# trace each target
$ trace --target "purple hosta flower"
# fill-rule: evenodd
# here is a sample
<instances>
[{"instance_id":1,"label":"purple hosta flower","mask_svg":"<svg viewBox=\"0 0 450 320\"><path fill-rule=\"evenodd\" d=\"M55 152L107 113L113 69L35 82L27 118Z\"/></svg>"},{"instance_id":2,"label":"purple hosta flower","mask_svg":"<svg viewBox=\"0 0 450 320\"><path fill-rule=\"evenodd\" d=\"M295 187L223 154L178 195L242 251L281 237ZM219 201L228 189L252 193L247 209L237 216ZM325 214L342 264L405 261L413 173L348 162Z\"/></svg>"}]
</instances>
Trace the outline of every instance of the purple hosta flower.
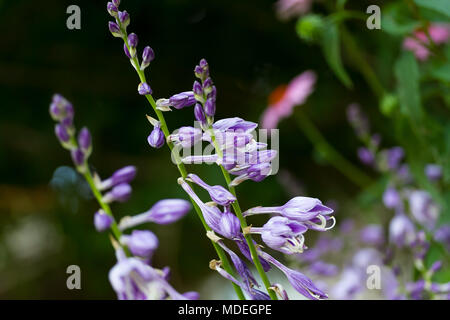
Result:
<instances>
[{"instance_id":1,"label":"purple hosta flower","mask_svg":"<svg viewBox=\"0 0 450 320\"><path fill-rule=\"evenodd\" d=\"M94 225L96 229L98 232L102 232L108 230L114 221L112 217L104 212L103 210L100 210L95 213L94 218Z\"/></svg>"},{"instance_id":2,"label":"purple hosta flower","mask_svg":"<svg viewBox=\"0 0 450 320\"><path fill-rule=\"evenodd\" d=\"M309 229L306 226L298 222L290 220L288 218L277 216L278 217L273 217L262 227L249 227L249 233L260 234L263 241L271 248L287 254L301 253L305 249L303 233Z\"/></svg>"},{"instance_id":3,"label":"purple hosta flower","mask_svg":"<svg viewBox=\"0 0 450 320\"><path fill-rule=\"evenodd\" d=\"M165 137L163 132L161 129L160 125L155 125L152 131L148 137L147 140L150 146L154 148L160 148L164 145L165 141Z\"/></svg>"},{"instance_id":4,"label":"purple hosta flower","mask_svg":"<svg viewBox=\"0 0 450 320\"><path fill-rule=\"evenodd\" d=\"M200 178L194 174L189 174L188 177L193 182L206 190L209 194L212 200L219 205L225 206L229 206L231 204L236 201L236 197L223 187L219 185L211 186L206 183Z\"/></svg>"},{"instance_id":5,"label":"purple hosta flower","mask_svg":"<svg viewBox=\"0 0 450 320\"><path fill-rule=\"evenodd\" d=\"M219 120L215 122L212 126L214 130L223 131L237 131L250 132L254 130L258 125L254 122L246 121L238 117L233 117L235 118L228 118Z\"/></svg>"},{"instance_id":6,"label":"purple hosta flower","mask_svg":"<svg viewBox=\"0 0 450 320\"><path fill-rule=\"evenodd\" d=\"M143 70L149 66L151 61L154 60L155 56L155 54L153 50L150 46L146 46L143 51L142 56L142 60L140 68L140 70Z\"/></svg>"},{"instance_id":7,"label":"purple hosta flower","mask_svg":"<svg viewBox=\"0 0 450 320\"><path fill-rule=\"evenodd\" d=\"M282 206L276 207L258 207L252 208L244 212L244 216L254 215L255 214L276 213L295 221L304 222L310 229L313 225L314 218L320 220L322 223L323 230L327 230L331 228L326 226L327 219L325 217L333 213L332 209L322 204L322 203L319 199L307 197L295 197Z\"/></svg>"},{"instance_id":8,"label":"purple hosta flower","mask_svg":"<svg viewBox=\"0 0 450 320\"><path fill-rule=\"evenodd\" d=\"M145 223L149 222L153 222L159 224L167 224L174 223L185 215L190 211L191 207L190 203L188 201L181 199L165 199L157 202L147 211L143 213L130 217L126 217L120 222L119 227L122 230L139 225Z\"/></svg>"},{"instance_id":9,"label":"purple hosta flower","mask_svg":"<svg viewBox=\"0 0 450 320\"><path fill-rule=\"evenodd\" d=\"M221 217L219 223L219 227L222 235L227 238L230 239L238 239L240 234L241 230L240 222L236 215L233 214L229 209L230 208L226 208Z\"/></svg>"},{"instance_id":10,"label":"purple hosta flower","mask_svg":"<svg viewBox=\"0 0 450 320\"><path fill-rule=\"evenodd\" d=\"M212 260L210 263L210 267L211 269L216 271L222 276L226 279L232 282L243 289L250 297L253 300L270 300L270 296L269 296L265 293L257 289L253 288L249 288L246 284L239 281L221 267L221 263L220 261Z\"/></svg>"},{"instance_id":11,"label":"purple hosta flower","mask_svg":"<svg viewBox=\"0 0 450 320\"><path fill-rule=\"evenodd\" d=\"M450 251L450 225L448 224L446 225L444 225L437 229L434 233L434 237L435 241L437 241L445 245L448 251Z\"/></svg>"},{"instance_id":12,"label":"purple hosta flower","mask_svg":"<svg viewBox=\"0 0 450 320\"><path fill-rule=\"evenodd\" d=\"M247 169L244 171L246 172L241 175L240 175L233 180L230 184L230 186L236 186L243 182L244 181L249 179L256 182L259 182L263 180L268 176L271 174L272 170L271 164L269 163L259 163L261 164L256 164L251 166Z\"/></svg>"},{"instance_id":13,"label":"purple hosta flower","mask_svg":"<svg viewBox=\"0 0 450 320\"><path fill-rule=\"evenodd\" d=\"M107 10L109 14L113 17L117 17L118 13L118 9L116 5L112 2L108 2L107 5Z\"/></svg>"},{"instance_id":14,"label":"purple hosta flower","mask_svg":"<svg viewBox=\"0 0 450 320\"><path fill-rule=\"evenodd\" d=\"M200 82L196 81L194 81L193 88L193 92L195 97L197 101L202 102L204 102L203 93L203 88Z\"/></svg>"},{"instance_id":15,"label":"purple hosta flower","mask_svg":"<svg viewBox=\"0 0 450 320\"><path fill-rule=\"evenodd\" d=\"M399 147L394 147L388 150L387 151L387 164L389 169L394 170L398 168L405 154L403 148Z\"/></svg>"},{"instance_id":16,"label":"purple hosta flower","mask_svg":"<svg viewBox=\"0 0 450 320\"><path fill-rule=\"evenodd\" d=\"M390 209L394 209L403 207L402 206L402 204L400 195L396 189L392 187L387 187L383 194L383 202L386 207Z\"/></svg>"},{"instance_id":17,"label":"purple hosta flower","mask_svg":"<svg viewBox=\"0 0 450 320\"><path fill-rule=\"evenodd\" d=\"M241 252L249 261L253 262L250 250L248 245L245 239L243 233L239 234L239 239L236 239L235 242ZM258 256L258 257L262 266L264 271L268 272L271 268L270 264L259 255ZM253 242L256 248L258 245L254 240Z\"/></svg>"},{"instance_id":18,"label":"purple hosta flower","mask_svg":"<svg viewBox=\"0 0 450 320\"><path fill-rule=\"evenodd\" d=\"M358 158L359 158L361 162L367 165L373 165L375 160L375 156L372 151L367 148L363 147L359 147L357 151Z\"/></svg>"},{"instance_id":19,"label":"purple hosta flower","mask_svg":"<svg viewBox=\"0 0 450 320\"><path fill-rule=\"evenodd\" d=\"M118 20L120 21L121 25L124 29L126 29L130 22L130 17L127 11L123 10L125 11L119 11L118 14Z\"/></svg>"},{"instance_id":20,"label":"purple hosta flower","mask_svg":"<svg viewBox=\"0 0 450 320\"><path fill-rule=\"evenodd\" d=\"M371 245L382 245L384 242L384 234L383 229L381 225L373 224L367 226L361 230L360 234L360 238L363 243Z\"/></svg>"},{"instance_id":21,"label":"purple hosta flower","mask_svg":"<svg viewBox=\"0 0 450 320\"><path fill-rule=\"evenodd\" d=\"M119 202L123 202L127 201L130 197L132 192L132 189L130 185L126 183L121 183L112 188L112 190L104 195L103 197L103 201L107 203L110 203L115 201Z\"/></svg>"},{"instance_id":22,"label":"purple hosta flower","mask_svg":"<svg viewBox=\"0 0 450 320\"><path fill-rule=\"evenodd\" d=\"M429 193L425 191L421 190L416 190L411 192L409 196L409 202L410 210L413 216L417 221L428 229L432 229L435 225L440 213L440 210L436 203L433 201Z\"/></svg>"},{"instance_id":23,"label":"purple hosta flower","mask_svg":"<svg viewBox=\"0 0 450 320\"><path fill-rule=\"evenodd\" d=\"M425 173L428 179L432 181L436 181L440 179L442 176L442 168L440 165L432 164L428 164L425 168Z\"/></svg>"},{"instance_id":24,"label":"purple hosta flower","mask_svg":"<svg viewBox=\"0 0 450 320\"><path fill-rule=\"evenodd\" d=\"M324 299L329 298L323 291L316 287L312 281L306 276L300 272L289 268L285 266L281 263L265 252L261 252L261 256L268 261L281 270L286 276L294 289L301 294L307 298L316 300L320 299Z\"/></svg>"},{"instance_id":25,"label":"purple hosta flower","mask_svg":"<svg viewBox=\"0 0 450 320\"><path fill-rule=\"evenodd\" d=\"M201 129L185 126L187 127L182 127L168 137L168 141L170 141L177 145L181 146L183 148L189 148L191 147L200 141L201 141L202 137L202 133Z\"/></svg>"},{"instance_id":26,"label":"purple hosta flower","mask_svg":"<svg viewBox=\"0 0 450 320\"><path fill-rule=\"evenodd\" d=\"M185 296L177 292L166 280L162 271L155 269L147 264L143 260L133 257L126 257L122 250L118 248L117 253L118 263L109 271L109 280L113 288L116 292L120 300L158 300L165 299L168 295L171 299L178 300L186 300L191 294Z\"/></svg>"},{"instance_id":27,"label":"purple hosta flower","mask_svg":"<svg viewBox=\"0 0 450 320\"><path fill-rule=\"evenodd\" d=\"M109 30L114 37L120 37L120 39L123 35L118 24L114 22L110 21L108 24L108 26Z\"/></svg>"},{"instance_id":28,"label":"purple hosta flower","mask_svg":"<svg viewBox=\"0 0 450 320\"><path fill-rule=\"evenodd\" d=\"M368 120L366 116L361 110L359 105L355 103L348 105L347 112L347 118L349 122L354 129L358 137L364 137L368 135L369 133L369 124Z\"/></svg>"},{"instance_id":29,"label":"purple hosta flower","mask_svg":"<svg viewBox=\"0 0 450 320\"><path fill-rule=\"evenodd\" d=\"M138 36L134 33L132 33L128 35L128 43L130 50L131 57L134 58L136 55L136 48L138 44Z\"/></svg>"},{"instance_id":30,"label":"purple hosta flower","mask_svg":"<svg viewBox=\"0 0 450 320\"><path fill-rule=\"evenodd\" d=\"M309 270L311 274L314 274L324 276L333 276L337 275L338 271L339 271L337 266L335 265L326 263L322 261L315 261L309 266Z\"/></svg>"},{"instance_id":31,"label":"purple hosta flower","mask_svg":"<svg viewBox=\"0 0 450 320\"><path fill-rule=\"evenodd\" d=\"M412 244L415 239L416 235L414 224L412 222L405 214L399 213L392 219L389 225L389 238L392 243L399 247L403 247L403 246Z\"/></svg>"},{"instance_id":32,"label":"purple hosta flower","mask_svg":"<svg viewBox=\"0 0 450 320\"><path fill-rule=\"evenodd\" d=\"M152 94L152 90L150 86L146 83L142 83L142 81L138 86L138 93L141 95L145 95Z\"/></svg>"},{"instance_id":33,"label":"purple hosta flower","mask_svg":"<svg viewBox=\"0 0 450 320\"><path fill-rule=\"evenodd\" d=\"M133 255L146 258L150 258L154 252L157 248L159 243L158 239L154 233L150 231L146 230L133 230L131 235L124 235L120 238L120 242L128 247Z\"/></svg>"},{"instance_id":34,"label":"purple hosta flower","mask_svg":"<svg viewBox=\"0 0 450 320\"><path fill-rule=\"evenodd\" d=\"M177 109L181 109L185 107L194 105L196 101L194 95L193 91L185 91L187 92L182 92L174 95L169 98L170 105Z\"/></svg>"},{"instance_id":35,"label":"purple hosta flower","mask_svg":"<svg viewBox=\"0 0 450 320\"><path fill-rule=\"evenodd\" d=\"M130 183L134 178L136 174L136 167L132 166L127 166L118 170L109 178L101 182L98 187L101 190L105 190L122 183Z\"/></svg>"},{"instance_id":36,"label":"purple hosta flower","mask_svg":"<svg viewBox=\"0 0 450 320\"><path fill-rule=\"evenodd\" d=\"M259 287L259 285L256 280L253 276L250 270L244 262L239 258L237 254L236 254L225 245L222 241L218 241L219 246L225 251L226 251L228 255L229 255L236 270L246 286L246 290L245 291L249 293L253 291L253 287Z\"/></svg>"}]
</instances>

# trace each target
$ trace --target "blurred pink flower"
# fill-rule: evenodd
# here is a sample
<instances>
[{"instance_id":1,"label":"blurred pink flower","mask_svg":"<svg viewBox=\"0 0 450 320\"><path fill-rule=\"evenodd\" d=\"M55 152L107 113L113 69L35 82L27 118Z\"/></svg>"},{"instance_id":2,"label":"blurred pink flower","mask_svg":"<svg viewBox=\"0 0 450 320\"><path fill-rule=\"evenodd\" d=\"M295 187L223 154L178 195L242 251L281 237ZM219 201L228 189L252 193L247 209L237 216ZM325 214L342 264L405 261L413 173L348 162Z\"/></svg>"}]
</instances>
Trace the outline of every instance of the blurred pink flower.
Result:
<instances>
[{"instance_id":1,"label":"blurred pink flower","mask_svg":"<svg viewBox=\"0 0 450 320\"><path fill-rule=\"evenodd\" d=\"M291 115L295 106L303 104L312 92L316 81L316 74L312 71L306 71L293 79L291 81L288 85L280 85L273 91L269 97L269 105L262 115L261 126L266 129L271 129L276 128L280 120Z\"/></svg>"},{"instance_id":2,"label":"blurred pink flower","mask_svg":"<svg viewBox=\"0 0 450 320\"><path fill-rule=\"evenodd\" d=\"M422 61L427 60L430 54L428 48L423 44L429 44L429 41L425 32L421 30L414 31L414 36L407 37L403 43L403 48L413 52L418 60ZM450 35L450 25L446 24L447 25L432 24L428 29L431 38L435 44L442 44L448 42Z\"/></svg>"},{"instance_id":3,"label":"blurred pink flower","mask_svg":"<svg viewBox=\"0 0 450 320\"><path fill-rule=\"evenodd\" d=\"M286 20L293 17L297 17L307 13L311 9L312 0L279 0L276 4L277 13L280 19Z\"/></svg>"}]
</instances>

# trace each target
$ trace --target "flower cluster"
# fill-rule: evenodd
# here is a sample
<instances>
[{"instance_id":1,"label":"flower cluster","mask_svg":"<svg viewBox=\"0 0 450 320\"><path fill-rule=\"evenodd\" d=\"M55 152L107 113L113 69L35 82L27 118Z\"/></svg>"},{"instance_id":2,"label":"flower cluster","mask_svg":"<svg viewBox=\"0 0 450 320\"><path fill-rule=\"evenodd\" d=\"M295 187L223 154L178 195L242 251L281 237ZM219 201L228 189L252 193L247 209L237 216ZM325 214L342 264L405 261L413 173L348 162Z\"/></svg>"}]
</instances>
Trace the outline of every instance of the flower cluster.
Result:
<instances>
[{"instance_id":1,"label":"flower cluster","mask_svg":"<svg viewBox=\"0 0 450 320\"><path fill-rule=\"evenodd\" d=\"M133 180L136 174L136 168L132 166L127 166L116 171L111 177L102 180L97 173L92 174L87 162L88 157L92 150L91 136L87 128L83 128L75 139L76 130L73 123L74 111L72 104L57 93L53 98L50 108L50 113L53 119L58 122L55 127L55 133L62 146L70 150L75 165L80 173L84 175L101 207L94 215L94 225L97 231L101 232L110 230L114 237L112 241L115 248L118 262L110 271L109 278L112 286L120 299L188 299L197 297L196 293L191 292L181 295L168 284L168 267L161 270L151 267L151 258L158 245L158 240L155 234L148 230L133 230L130 235L121 234L124 229L148 222L153 222L159 224L166 224L174 222L181 218L190 210L191 206L186 200L176 199L168 199L159 201L146 212L132 217L125 217L118 226L114 218L109 204L113 202L125 202L130 198L132 189L129 183Z\"/></svg>"}]
</instances>

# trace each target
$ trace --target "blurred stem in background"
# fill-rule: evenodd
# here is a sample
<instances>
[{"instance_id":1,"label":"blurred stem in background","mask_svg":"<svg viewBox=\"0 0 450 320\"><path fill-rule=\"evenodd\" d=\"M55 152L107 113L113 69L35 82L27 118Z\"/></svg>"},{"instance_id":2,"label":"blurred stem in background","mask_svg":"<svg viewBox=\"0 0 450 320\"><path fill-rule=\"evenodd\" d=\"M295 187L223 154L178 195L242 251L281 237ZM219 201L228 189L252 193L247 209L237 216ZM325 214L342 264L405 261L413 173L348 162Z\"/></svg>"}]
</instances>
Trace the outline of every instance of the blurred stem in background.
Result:
<instances>
[{"instance_id":1,"label":"blurred stem in background","mask_svg":"<svg viewBox=\"0 0 450 320\"><path fill-rule=\"evenodd\" d=\"M327 141L318 128L311 121L302 109L301 112L297 112L296 117L296 121L299 127L316 149L328 163L334 167L351 181L362 188L366 187L372 183L371 178L355 166L344 157L330 144Z\"/></svg>"}]
</instances>

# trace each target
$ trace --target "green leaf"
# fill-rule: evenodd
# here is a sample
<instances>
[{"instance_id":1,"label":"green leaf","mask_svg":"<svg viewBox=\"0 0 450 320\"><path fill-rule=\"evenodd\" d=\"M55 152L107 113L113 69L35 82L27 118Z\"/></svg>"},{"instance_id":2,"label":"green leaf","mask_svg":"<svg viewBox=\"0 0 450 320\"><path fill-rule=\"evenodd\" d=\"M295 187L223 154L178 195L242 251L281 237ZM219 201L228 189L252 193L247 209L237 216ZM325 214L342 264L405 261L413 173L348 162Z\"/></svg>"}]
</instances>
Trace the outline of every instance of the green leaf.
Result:
<instances>
[{"instance_id":1,"label":"green leaf","mask_svg":"<svg viewBox=\"0 0 450 320\"><path fill-rule=\"evenodd\" d=\"M321 40L321 44L324 54L326 60L330 67L334 72L341 82L348 88L352 88L353 84L350 78L344 68L341 57L340 38L339 30L338 25L328 20L323 30Z\"/></svg>"},{"instance_id":2,"label":"green leaf","mask_svg":"<svg viewBox=\"0 0 450 320\"><path fill-rule=\"evenodd\" d=\"M395 36L403 36L409 34L420 25L420 22L415 19L411 16L410 12L403 2L393 3L395 4L390 5L383 9L382 20L381 24L383 31Z\"/></svg>"},{"instance_id":3,"label":"green leaf","mask_svg":"<svg viewBox=\"0 0 450 320\"><path fill-rule=\"evenodd\" d=\"M419 80L420 75L418 65L414 55L410 52L404 51L396 62L395 67L395 74L397 82L397 92L399 99L401 113L412 120L417 126L423 117L423 112L421 104Z\"/></svg>"},{"instance_id":4,"label":"green leaf","mask_svg":"<svg viewBox=\"0 0 450 320\"><path fill-rule=\"evenodd\" d=\"M435 11L446 16L450 19L450 1L446 0L414 0L415 3L420 7L421 7Z\"/></svg>"}]
</instances>

